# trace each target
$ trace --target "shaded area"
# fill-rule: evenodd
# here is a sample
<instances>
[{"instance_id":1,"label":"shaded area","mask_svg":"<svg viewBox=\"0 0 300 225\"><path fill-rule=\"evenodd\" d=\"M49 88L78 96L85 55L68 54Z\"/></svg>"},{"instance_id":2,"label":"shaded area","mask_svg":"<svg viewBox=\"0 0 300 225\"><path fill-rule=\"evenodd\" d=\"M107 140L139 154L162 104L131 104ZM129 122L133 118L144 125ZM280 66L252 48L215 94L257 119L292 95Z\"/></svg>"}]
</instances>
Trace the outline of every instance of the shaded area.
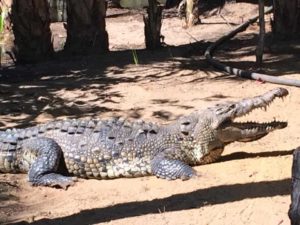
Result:
<instances>
[{"instance_id":1,"label":"shaded area","mask_svg":"<svg viewBox=\"0 0 300 225\"><path fill-rule=\"evenodd\" d=\"M71 118L86 116L95 116L99 117L102 113L109 112L118 115L119 111L118 104L124 97L121 93L112 91L113 86L123 83L144 83L155 82L159 79L172 79L176 74L182 70L189 70L191 73L181 75L186 76L192 75L203 69L209 71L210 69L206 64L202 55L208 43L203 42L178 46L169 46L154 52L149 52L145 50L137 50L140 64L136 66L133 63L132 52L129 50L109 53L101 56L95 56L66 58L65 56L61 55L55 60L36 65L32 65L3 68L0 71L1 75L0 80L0 115L6 116L5 122L17 123L16 127L22 127L36 124L35 119L43 113L47 115L49 119L64 116ZM143 114L143 108L129 110L126 114L132 118L141 118ZM79 93L75 100L63 98L61 94L70 91ZM157 116L168 120L168 116L160 116L164 112L157 112ZM104 103L114 103L116 107L106 107ZM189 106L179 106L177 107L192 108ZM210 78L200 79L199 82L203 81ZM86 95L92 95L89 99ZM0 125L4 126L6 124L2 123Z\"/></svg>"},{"instance_id":2,"label":"shaded area","mask_svg":"<svg viewBox=\"0 0 300 225\"><path fill-rule=\"evenodd\" d=\"M13 224L85 224L90 224L103 222L130 217L174 211L186 210L195 208L199 208L208 205L214 205L254 198L273 197L279 195L290 195L290 178L278 181L264 181L255 183L224 185L208 188L196 190L192 192L184 194L179 194L160 199L155 199L151 201L146 201L123 203L103 208L84 210L77 214L68 216L62 218L48 219L43 219L30 223L26 222L10 223ZM4 215L3 220L7 216L11 217L17 208L20 211L24 210L24 207L18 203L18 198L11 191L17 192L19 189L17 181L13 178L11 182L4 182L0 181L0 201L2 204L0 207L0 219L3 214ZM281 150L275 151L254 153L240 152L236 152L221 157L216 163L250 158L273 157L292 155L295 149L291 150ZM1 224L8 221L0 220Z\"/></svg>"},{"instance_id":3,"label":"shaded area","mask_svg":"<svg viewBox=\"0 0 300 225\"><path fill-rule=\"evenodd\" d=\"M285 180L273 181L264 181L255 183L224 185L209 188L201 189L188 193L174 195L165 198L146 201L123 203L103 208L84 210L79 213L61 218L49 219L43 219L30 223L26 222L10 223L19 225L34 224L89 224L105 222L125 218L151 214L157 214L163 212L168 212L186 210L202 207L208 205L215 205L230 202L240 201L245 199L271 197L290 194L290 179L283 179ZM241 152L237 152L227 155L221 157L216 163L234 160L265 157L274 157L292 155L295 149L291 150L282 150L266 152L253 153ZM21 209L19 204L2 207L7 214L17 207ZM13 200L16 198L10 194L8 195L0 195L0 200ZM5 184L10 186L14 186L14 184Z\"/></svg>"},{"instance_id":4,"label":"shaded area","mask_svg":"<svg viewBox=\"0 0 300 225\"><path fill-rule=\"evenodd\" d=\"M171 80L175 77L190 78L186 83L199 83L207 81L231 81L242 83L244 79L233 76L212 74L215 70L208 65L204 59L203 54L210 43L206 41L196 41L198 42L175 46L167 46L157 51L136 50L139 61L139 65L134 65L132 50L116 51L100 56L96 55L84 57L67 57L60 54L56 55L57 59L36 65L31 65L20 67L0 68L0 116L3 118L0 123L1 127L22 127L35 124L38 117L45 114L48 119L63 117L75 118L84 116L99 117L105 113L110 113L116 116L125 115L131 118L142 118L145 111L142 107L136 108L130 108L124 112L118 106L125 96L121 93L115 92L111 89L116 85L127 83L154 83L158 80ZM243 33L221 47L217 57L224 61L229 61L228 65L246 69L251 68L255 69L254 61L240 61L244 57L253 56L256 44L256 34L247 34ZM264 68L269 73L276 75L283 75L292 74L300 70L299 63L295 63L299 55L295 54L283 55L273 55L271 53L264 61ZM173 113L168 111L161 110L151 113L154 117L165 120L174 119ZM60 95L65 91L82 91L87 93L77 95L75 99L66 99ZM192 110L192 106L173 103L168 104L181 109ZM224 98L228 96L212 96L209 98L200 100L213 101ZM114 106L108 106L104 104L113 102ZM188 73L180 73L184 70L188 70ZM125 15L129 10L124 10ZM92 97L85 96L92 95Z\"/></svg>"},{"instance_id":5,"label":"shaded area","mask_svg":"<svg viewBox=\"0 0 300 225\"><path fill-rule=\"evenodd\" d=\"M246 199L272 197L280 195L288 195L290 192L290 179L282 179L284 180L272 181L266 181L242 184L224 185L204 189L200 189L192 192L173 195L169 197L147 201L123 203L103 208L99 208L84 210L79 213L61 218L47 219L42 219L33 223L21 222L16 224L20 225L33 224L31 225L48 224L71 224L73 225L78 224L85 225L111 221L119 219L144 215L151 214L157 214L162 211L169 212L193 209L202 207L208 205L224 204L225 203L239 201Z\"/></svg>"},{"instance_id":6,"label":"shaded area","mask_svg":"<svg viewBox=\"0 0 300 225\"><path fill-rule=\"evenodd\" d=\"M275 151L263 152L256 153L240 152L235 152L228 155L221 156L221 158L215 163L219 162L223 162L227 161L244 159L248 158L252 158L269 157L276 157L281 156L292 155L294 151L294 149L290 150Z\"/></svg>"},{"instance_id":7,"label":"shaded area","mask_svg":"<svg viewBox=\"0 0 300 225\"><path fill-rule=\"evenodd\" d=\"M20 206L18 204L19 199L15 194L19 189L17 185L17 182L8 182L0 180L0 224L4 223L5 222L5 218L12 215L16 210L20 209Z\"/></svg>"},{"instance_id":8,"label":"shaded area","mask_svg":"<svg viewBox=\"0 0 300 225\"><path fill-rule=\"evenodd\" d=\"M266 71L269 75L278 76L293 74L300 72L300 64L298 63L298 59L300 56L300 49L299 44L291 41L282 42L273 38L271 33L267 33L267 37L263 63L261 68L259 68L260 72ZM231 67L238 68L246 70L251 70L255 71L257 68L255 61L255 59L250 61L248 58L251 57L255 57L256 46L258 39L258 34L252 33L247 33L243 32L238 34L232 39L228 41L219 48L214 55L217 58L222 62Z\"/></svg>"}]
</instances>

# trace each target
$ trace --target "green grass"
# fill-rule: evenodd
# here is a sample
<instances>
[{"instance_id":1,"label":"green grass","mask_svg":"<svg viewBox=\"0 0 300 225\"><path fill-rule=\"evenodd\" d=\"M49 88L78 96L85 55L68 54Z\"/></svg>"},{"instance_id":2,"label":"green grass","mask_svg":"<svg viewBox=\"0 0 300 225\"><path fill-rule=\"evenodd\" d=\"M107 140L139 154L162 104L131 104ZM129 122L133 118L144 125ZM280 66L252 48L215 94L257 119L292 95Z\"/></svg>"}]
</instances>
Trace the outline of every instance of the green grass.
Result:
<instances>
[{"instance_id":1,"label":"green grass","mask_svg":"<svg viewBox=\"0 0 300 225\"><path fill-rule=\"evenodd\" d=\"M3 33L4 31L4 26L6 13L5 10L2 9L2 11L0 17L0 33Z\"/></svg>"},{"instance_id":2,"label":"green grass","mask_svg":"<svg viewBox=\"0 0 300 225\"><path fill-rule=\"evenodd\" d=\"M2 9L1 8L0 21L0 68L2 64L2 53L4 50L4 31L6 12L6 10Z\"/></svg>"},{"instance_id":3,"label":"green grass","mask_svg":"<svg viewBox=\"0 0 300 225\"><path fill-rule=\"evenodd\" d=\"M137 64L138 66L139 62L136 50L134 48L132 51L133 59L134 62L136 66Z\"/></svg>"}]
</instances>

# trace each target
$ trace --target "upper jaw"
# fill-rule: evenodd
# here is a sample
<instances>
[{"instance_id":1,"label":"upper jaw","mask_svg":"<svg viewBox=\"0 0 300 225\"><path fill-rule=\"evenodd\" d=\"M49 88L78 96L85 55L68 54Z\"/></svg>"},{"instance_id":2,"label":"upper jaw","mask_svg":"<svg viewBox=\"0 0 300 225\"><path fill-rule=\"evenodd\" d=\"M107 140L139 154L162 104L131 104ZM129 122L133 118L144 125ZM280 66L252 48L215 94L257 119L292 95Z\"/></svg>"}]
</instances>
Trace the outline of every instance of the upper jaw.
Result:
<instances>
[{"instance_id":1,"label":"upper jaw","mask_svg":"<svg viewBox=\"0 0 300 225\"><path fill-rule=\"evenodd\" d=\"M284 99L289 93L287 89L283 88L277 88L269 91L262 95L251 98L241 100L240 102L235 103L235 105L234 109L232 113L232 118L230 119L234 119L234 117L239 117L243 116L249 113L255 109L260 108L266 110L269 105L275 100L273 99L279 98Z\"/></svg>"}]
</instances>

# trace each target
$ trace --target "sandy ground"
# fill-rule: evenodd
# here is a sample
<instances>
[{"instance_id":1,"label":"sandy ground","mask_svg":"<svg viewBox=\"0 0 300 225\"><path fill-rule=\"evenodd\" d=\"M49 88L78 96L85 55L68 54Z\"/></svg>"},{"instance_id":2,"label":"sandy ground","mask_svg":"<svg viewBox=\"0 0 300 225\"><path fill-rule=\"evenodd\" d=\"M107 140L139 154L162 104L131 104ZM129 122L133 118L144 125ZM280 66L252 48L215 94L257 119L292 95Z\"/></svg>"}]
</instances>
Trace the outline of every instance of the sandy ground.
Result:
<instances>
[{"instance_id":1,"label":"sandy ground","mask_svg":"<svg viewBox=\"0 0 300 225\"><path fill-rule=\"evenodd\" d=\"M254 96L279 86L255 81L238 79L214 70L205 62L203 54L208 44L232 28L230 24L239 23L256 13L256 7L245 3L236 5L227 5L223 12L226 21L219 16L202 18L202 24L187 30L181 27L181 21L169 13L163 24L162 32L167 46L157 51L145 51L143 41L143 26L141 14L125 11L112 11L108 14L107 27L110 37L111 52L104 56L77 57L73 59L52 61L36 65L1 70L0 97L0 124L1 128L30 126L57 118L68 118L124 116L128 118L167 123L176 119L181 115L221 102L235 100ZM298 109L300 101L300 89L292 87L287 87L290 93L284 102L276 101L270 107L267 112L255 110L246 120L270 121L274 118L281 120L288 120L289 125L286 129L277 131L258 141L247 143L235 143L228 146L218 162L194 168L202 175L189 181L168 181L151 177L109 180L80 180L76 185L65 190L42 187L31 187L27 180L27 176L22 174L0 174L0 223L19 224L78 224L82 225L95 224L147 224L213 225L236 224L285 225L289 224L287 213L290 202L290 184L292 152L300 143L300 122ZM221 59L241 68L254 68L254 52L258 25L254 25L221 48L217 55ZM278 46L268 42L263 71L283 77L296 78L300 70L299 53L277 53ZM65 37L61 24L53 24L53 28L56 48L60 48ZM134 65L131 49L137 49L139 64Z\"/></svg>"}]
</instances>

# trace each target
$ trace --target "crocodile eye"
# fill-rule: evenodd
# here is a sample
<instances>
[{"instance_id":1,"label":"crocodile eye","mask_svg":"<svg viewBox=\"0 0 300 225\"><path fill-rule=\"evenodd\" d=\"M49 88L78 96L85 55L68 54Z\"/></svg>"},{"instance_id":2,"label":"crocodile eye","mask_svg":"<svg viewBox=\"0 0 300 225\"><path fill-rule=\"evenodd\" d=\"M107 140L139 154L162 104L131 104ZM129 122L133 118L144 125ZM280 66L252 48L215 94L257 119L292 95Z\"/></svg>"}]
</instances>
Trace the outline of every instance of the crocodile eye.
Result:
<instances>
[{"instance_id":1,"label":"crocodile eye","mask_svg":"<svg viewBox=\"0 0 300 225\"><path fill-rule=\"evenodd\" d=\"M109 136L108 139L110 140L114 140L116 138L113 136Z\"/></svg>"},{"instance_id":2,"label":"crocodile eye","mask_svg":"<svg viewBox=\"0 0 300 225\"><path fill-rule=\"evenodd\" d=\"M190 124L190 122L189 121L185 121L185 122L180 123L185 126L191 125Z\"/></svg>"},{"instance_id":3,"label":"crocodile eye","mask_svg":"<svg viewBox=\"0 0 300 225\"><path fill-rule=\"evenodd\" d=\"M220 107L218 107L215 111L217 115L227 113L232 110L236 108L236 106L233 102L233 104L220 105Z\"/></svg>"},{"instance_id":4,"label":"crocodile eye","mask_svg":"<svg viewBox=\"0 0 300 225\"><path fill-rule=\"evenodd\" d=\"M183 121L180 126L181 133L186 136L190 135L189 134L189 131L191 131L191 122L189 121Z\"/></svg>"}]
</instances>

